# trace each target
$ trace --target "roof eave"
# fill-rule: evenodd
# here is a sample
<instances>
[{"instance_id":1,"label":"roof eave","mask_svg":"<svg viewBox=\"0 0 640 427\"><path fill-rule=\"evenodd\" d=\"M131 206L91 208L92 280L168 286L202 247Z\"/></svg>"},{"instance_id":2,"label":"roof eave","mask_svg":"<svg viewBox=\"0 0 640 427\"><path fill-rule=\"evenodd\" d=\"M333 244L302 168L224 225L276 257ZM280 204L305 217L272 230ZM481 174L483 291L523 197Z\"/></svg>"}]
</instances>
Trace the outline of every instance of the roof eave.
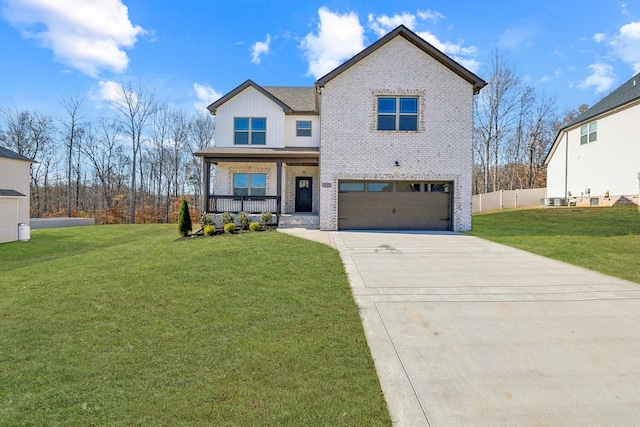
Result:
<instances>
[{"instance_id":1,"label":"roof eave","mask_svg":"<svg viewBox=\"0 0 640 427\"><path fill-rule=\"evenodd\" d=\"M281 107L286 114L291 113L292 109L287 105L250 79L249 79L208 106L206 106L212 116L216 114L219 107L240 93L249 87L252 87L269 99Z\"/></svg>"}]
</instances>

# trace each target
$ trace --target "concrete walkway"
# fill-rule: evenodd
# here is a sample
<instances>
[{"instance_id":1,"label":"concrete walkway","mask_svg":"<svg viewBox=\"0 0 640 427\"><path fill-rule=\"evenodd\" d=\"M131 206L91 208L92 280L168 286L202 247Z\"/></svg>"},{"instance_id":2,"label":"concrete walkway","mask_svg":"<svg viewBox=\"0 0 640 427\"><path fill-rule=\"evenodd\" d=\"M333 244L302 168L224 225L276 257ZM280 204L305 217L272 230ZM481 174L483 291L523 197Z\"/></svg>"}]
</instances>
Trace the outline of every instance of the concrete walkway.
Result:
<instances>
[{"instance_id":1,"label":"concrete walkway","mask_svg":"<svg viewBox=\"0 0 640 427\"><path fill-rule=\"evenodd\" d=\"M393 421L395 426L490 426L503 425L526 426L594 426L599 425L640 426L640 285L614 278L470 236L456 234L345 232L316 232L299 236L335 245L340 253L362 316L366 335Z\"/></svg>"}]
</instances>

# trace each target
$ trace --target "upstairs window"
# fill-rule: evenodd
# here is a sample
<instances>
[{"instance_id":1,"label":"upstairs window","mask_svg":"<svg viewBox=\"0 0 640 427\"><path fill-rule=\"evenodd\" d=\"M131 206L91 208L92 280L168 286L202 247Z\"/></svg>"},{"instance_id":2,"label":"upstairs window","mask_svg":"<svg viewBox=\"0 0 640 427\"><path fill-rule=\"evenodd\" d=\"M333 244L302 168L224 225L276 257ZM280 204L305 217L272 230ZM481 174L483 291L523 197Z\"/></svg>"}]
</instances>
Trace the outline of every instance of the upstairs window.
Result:
<instances>
[{"instance_id":1,"label":"upstairs window","mask_svg":"<svg viewBox=\"0 0 640 427\"><path fill-rule=\"evenodd\" d=\"M266 118L259 118L237 117L234 120L234 144L241 145L266 145Z\"/></svg>"},{"instance_id":2,"label":"upstairs window","mask_svg":"<svg viewBox=\"0 0 640 427\"><path fill-rule=\"evenodd\" d=\"M312 122L310 121L296 121L296 136L299 137L311 137L312 135Z\"/></svg>"},{"instance_id":3,"label":"upstairs window","mask_svg":"<svg viewBox=\"0 0 640 427\"><path fill-rule=\"evenodd\" d=\"M233 176L233 191L235 196L262 196L266 195L266 174L235 173Z\"/></svg>"},{"instance_id":4,"label":"upstairs window","mask_svg":"<svg viewBox=\"0 0 640 427\"><path fill-rule=\"evenodd\" d=\"M581 144L585 144L591 142L597 141L597 122L593 122L589 124L582 126L580 130L580 140Z\"/></svg>"},{"instance_id":5,"label":"upstairs window","mask_svg":"<svg viewBox=\"0 0 640 427\"><path fill-rule=\"evenodd\" d=\"M382 97L378 97L377 108L377 130L382 131L418 131L418 97Z\"/></svg>"}]
</instances>

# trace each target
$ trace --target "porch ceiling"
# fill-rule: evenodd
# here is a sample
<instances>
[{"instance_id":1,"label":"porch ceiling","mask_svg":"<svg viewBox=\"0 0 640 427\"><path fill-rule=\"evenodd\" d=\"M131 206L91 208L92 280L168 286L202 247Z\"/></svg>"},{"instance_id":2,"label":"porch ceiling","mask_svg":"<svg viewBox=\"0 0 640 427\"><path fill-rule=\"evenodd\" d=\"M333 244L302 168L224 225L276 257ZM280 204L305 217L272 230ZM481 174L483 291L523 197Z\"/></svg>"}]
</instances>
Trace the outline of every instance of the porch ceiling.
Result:
<instances>
[{"instance_id":1,"label":"porch ceiling","mask_svg":"<svg viewBox=\"0 0 640 427\"><path fill-rule=\"evenodd\" d=\"M266 148L229 147L212 147L196 152L195 155L203 158L210 163L227 162L279 162L293 164L306 164L317 165L319 157L319 147Z\"/></svg>"}]
</instances>

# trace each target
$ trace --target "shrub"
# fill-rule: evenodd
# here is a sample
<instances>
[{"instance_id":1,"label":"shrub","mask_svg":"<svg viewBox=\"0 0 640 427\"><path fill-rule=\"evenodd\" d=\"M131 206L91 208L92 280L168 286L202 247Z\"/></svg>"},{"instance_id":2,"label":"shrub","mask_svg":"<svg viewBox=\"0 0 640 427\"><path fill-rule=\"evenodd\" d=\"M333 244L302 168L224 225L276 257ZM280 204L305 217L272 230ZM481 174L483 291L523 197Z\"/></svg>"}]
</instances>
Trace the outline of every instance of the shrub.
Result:
<instances>
[{"instance_id":1,"label":"shrub","mask_svg":"<svg viewBox=\"0 0 640 427\"><path fill-rule=\"evenodd\" d=\"M223 225L231 223L234 223L234 218L232 213L228 212L224 212L221 217L221 221Z\"/></svg>"},{"instance_id":2,"label":"shrub","mask_svg":"<svg viewBox=\"0 0 640 427\"><path fill-rule=\"evenodd\" d=\"M252 231L259 231L263 228L262 227L259 222L251 222L249 226L249 229Z\"/></svg>"},{"instance_id":3,"label":"shrub","mask_svg":"<svg viewBox=\"0 0 640 427\"><path fill-rule=\"evenodd\" d=\"M187 198L183 199L178 218L178 227L180 234L187 237L192 230L192 222L190 216L188 204L186 199Z\"/></svg>"},{"instance_id":4,"label":"shrub","mask_svg":"<svg viewBox=\"0 0 640 427\"><path fill-rule=\"evenodd\" d=\"M208 225L214 226L215 228L215 218L213 214L208 214L204 213L201 217L200 221L203 228L204 228Z\"/></svg>"},{"instance_id":5,"label":"shrub","mask_svg":"<svg viewBox=\"0 0 640 427\"><path fill-rule=\"evenodd\" d=\"M204 234L208 236L213 236L215 233L215 226L210 224L204 226Z\"/></svg>"},{"instance_id":6,"label":"shrub","mask_svg":"<svg viewBox=\"0 0 640 427\"><path fill-rule=\"evenodd\" d=\"M248 229L251 222L251 220L248 212L239 212L237 216L237 221L238 221L240 225L242 230L246 230Z\"/></svg>"},{"instance_id":7,"label":"shrub","mask_svg":"<svg viewBox=\"0 0 640 427\"><path fill-rule=\"evenodd\" d=\"M227 222L224 226L224 232L228 234L230 234L234 232L235 230L235 224L232 222L228 223Z\"/></svg>"},{"instance_id":8,"label":"shrub","mask_svg":"<svg viewBox=\"0 0 640 427\"><path fill-rule=\"evenodd\" d=\"M271 224L273 220L273 214L270 212L262 212L260 218L260 224L264 227Z\"/></svg>"}]
</instances>

